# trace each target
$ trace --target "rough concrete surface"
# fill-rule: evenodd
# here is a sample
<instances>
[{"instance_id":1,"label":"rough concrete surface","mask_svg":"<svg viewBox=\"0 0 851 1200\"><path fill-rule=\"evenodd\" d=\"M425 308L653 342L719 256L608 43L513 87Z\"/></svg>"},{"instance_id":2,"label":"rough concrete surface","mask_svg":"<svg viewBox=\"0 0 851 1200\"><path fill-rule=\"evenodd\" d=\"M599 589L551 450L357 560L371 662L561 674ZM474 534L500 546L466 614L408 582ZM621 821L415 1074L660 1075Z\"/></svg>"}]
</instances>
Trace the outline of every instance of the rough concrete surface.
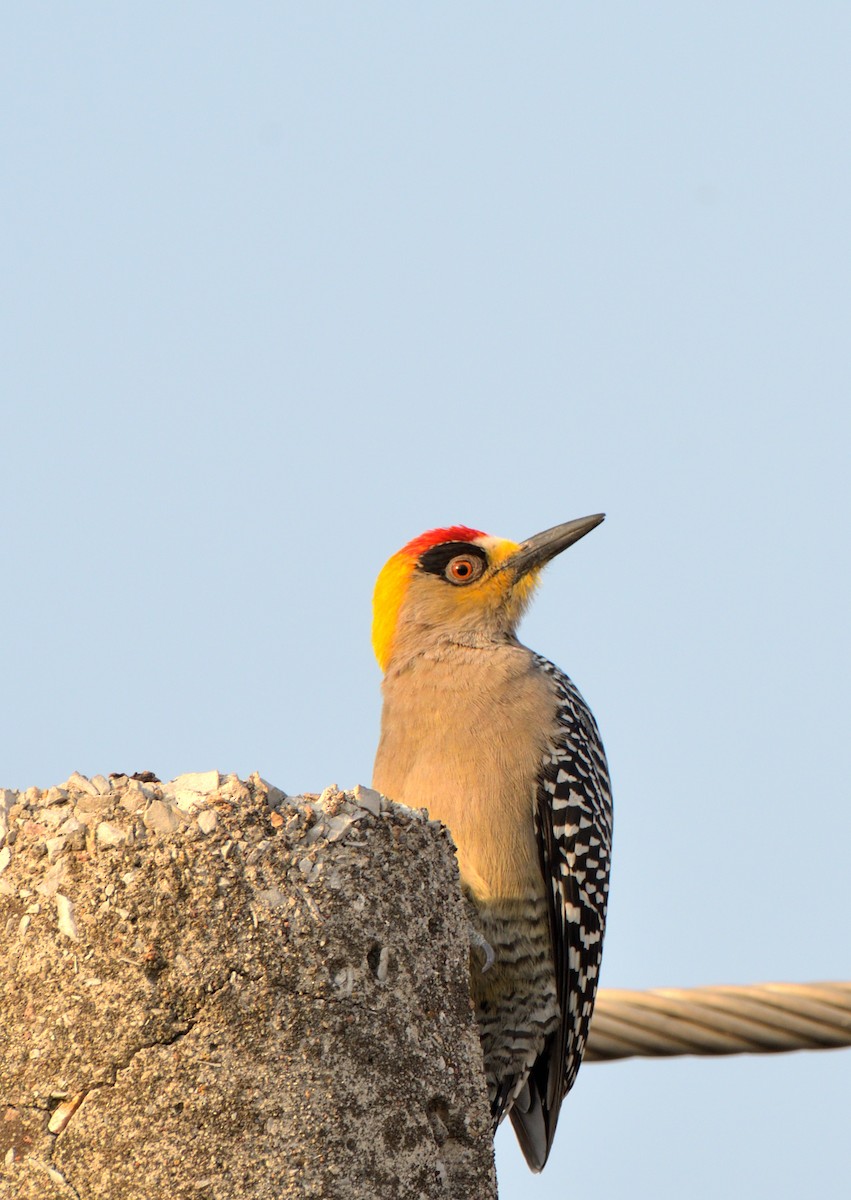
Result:
<instances>
[{"instance_id":1,"label":"rough concrete surface","mask_svg":"<svg viewBox=\"0 0 851 1200\"><path fill-rule=\"evenodd\" d=\"M487 1200L496 1196L490 1127L478 1039L469 1000L467 925L450 841L442 827L365 789L290 799L255 776L247 782L210 772L159 782L74 775L59 788L0 793L0 1193L3 1200L266 1200L318 1196L326 1200Z\"/></svg>"}]
</instances>

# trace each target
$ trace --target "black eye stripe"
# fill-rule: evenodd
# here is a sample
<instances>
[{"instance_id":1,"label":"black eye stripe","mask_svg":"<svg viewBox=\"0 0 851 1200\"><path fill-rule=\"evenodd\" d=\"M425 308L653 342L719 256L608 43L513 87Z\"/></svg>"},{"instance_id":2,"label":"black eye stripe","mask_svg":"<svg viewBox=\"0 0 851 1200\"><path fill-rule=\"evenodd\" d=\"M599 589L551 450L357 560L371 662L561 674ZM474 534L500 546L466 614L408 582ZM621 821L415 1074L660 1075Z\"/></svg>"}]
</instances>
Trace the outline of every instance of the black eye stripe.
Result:
<instances>
[{"instance_id":1,"label":"black eye stripe","mask_svg":"<svg viewBox=\"0 0 851 1200\"><path fill-rule=\"evenodd\" d=\"M433 547L422 554L419 559L417 566L422 571L440 576L444 575L446 568L452 559L461 554L481 561L483 569L487 567L487 555L483 548L474 544L463 542L449 542Z\"/></svg>"}]
</instances>

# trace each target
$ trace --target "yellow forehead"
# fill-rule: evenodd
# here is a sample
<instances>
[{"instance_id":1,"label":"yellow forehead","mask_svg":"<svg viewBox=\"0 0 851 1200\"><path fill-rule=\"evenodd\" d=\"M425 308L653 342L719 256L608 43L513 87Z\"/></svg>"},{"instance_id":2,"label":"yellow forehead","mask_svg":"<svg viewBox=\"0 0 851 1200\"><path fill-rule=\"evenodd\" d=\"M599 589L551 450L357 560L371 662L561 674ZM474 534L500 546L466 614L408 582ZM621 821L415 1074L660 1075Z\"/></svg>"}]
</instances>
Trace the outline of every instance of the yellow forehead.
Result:
<instances>
[{"instance_id":1,"label":"yellow forehead","mask_svg":"<svg viewBox=\"0 0 851 1200\"><path fill-rule=\"evenodd\" d=\"M475 539L475 544L479 545L487 552L489 567L498 567L520 549L519 544L511 540L488 536L484 536Z\"/></svg>"}]
</instances>

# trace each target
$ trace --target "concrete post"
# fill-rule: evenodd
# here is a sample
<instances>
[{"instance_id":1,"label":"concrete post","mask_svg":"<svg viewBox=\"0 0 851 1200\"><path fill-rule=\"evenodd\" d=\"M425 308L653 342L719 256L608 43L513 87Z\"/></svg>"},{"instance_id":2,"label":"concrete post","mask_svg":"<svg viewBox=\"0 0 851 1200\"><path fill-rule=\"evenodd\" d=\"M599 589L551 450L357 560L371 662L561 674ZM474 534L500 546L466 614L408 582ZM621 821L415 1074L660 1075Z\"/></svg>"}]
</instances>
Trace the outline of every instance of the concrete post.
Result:
<instances>
[{"instance_id":1,"label":"concrete post","mask_svg":"<svg viewBox=\"0 0 851 1200\"><path fill-rule=\"evenodd\" d=\"M247 783L211 772L167 783L74 775L60 788L0 793L0 1170L0 1197L18 1200L306 1200L491 1200L496 1197L491 1134L477 1033L469 1003L467 930L451 845L442 828L368 790L288 799L255 776Z\"/></svg>"}]
</instances>

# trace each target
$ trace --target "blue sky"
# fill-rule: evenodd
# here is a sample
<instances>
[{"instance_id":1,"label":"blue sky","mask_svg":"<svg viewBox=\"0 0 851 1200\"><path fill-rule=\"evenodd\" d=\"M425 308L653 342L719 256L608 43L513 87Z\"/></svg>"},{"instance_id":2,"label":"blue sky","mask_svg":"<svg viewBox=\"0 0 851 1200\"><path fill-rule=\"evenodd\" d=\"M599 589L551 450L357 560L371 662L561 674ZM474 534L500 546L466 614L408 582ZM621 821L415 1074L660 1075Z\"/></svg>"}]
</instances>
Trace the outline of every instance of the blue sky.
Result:
<instances>
[{"instance_id":1,"label":"blue sky","mask_svg":"<svg viewBox=\"0 0 851 1200\"><path fill-rule=\"evenodd\" d=\"M849 406L851 11L844 3L716 3L341 5L19 6L9 14L0 51L3 258L0 450L4 467L0 784L49 786L72 772L256 770L290 792L369 781L380 712L379 677L369 646L371 584L386 557L423 528L459 522L518 539L558 522L603 509L607 523L550 567L523 637L570 672L597 714L612 765L616 805L614 872L604 987L849 978L849 874ZM761 1059L587 1065L566 1105L554 1154L541 1178L528 1176L508 1130L497 1137L502 1200L581 1196L678 1198L837 1195L846 1187L850 1056L840 1052Z\"/></svg>"}]
</instances>

